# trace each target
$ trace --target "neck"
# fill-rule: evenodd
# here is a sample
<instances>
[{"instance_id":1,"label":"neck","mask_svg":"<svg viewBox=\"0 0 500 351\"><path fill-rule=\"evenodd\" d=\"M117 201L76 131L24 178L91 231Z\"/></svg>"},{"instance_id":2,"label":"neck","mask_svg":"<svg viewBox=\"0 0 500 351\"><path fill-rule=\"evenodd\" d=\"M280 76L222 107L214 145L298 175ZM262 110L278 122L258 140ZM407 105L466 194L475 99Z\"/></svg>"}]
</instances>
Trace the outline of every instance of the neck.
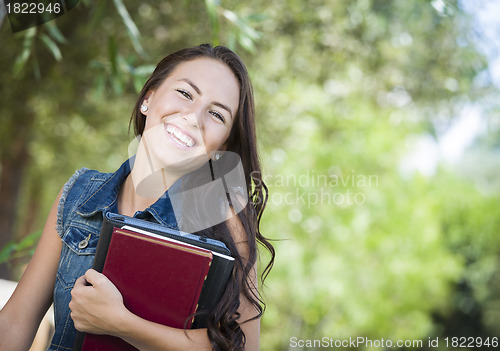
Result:
<instances>
[{"instance_id":1,"label":"neck","mask_svg":"<svg viewBox=\"0 0 500 351\"><path fill-rule=\"evenodd\" d=\"M166 168L162 161L161 161L150 151L145 137L142 137L139 142L135 158L134 165L131 171L133 186L138 196L157 199L165 193L168 189L181 175ZM150 141L150 143L156 141L153 137Z\"/></svg>"},{"instance_id":2,"label":"neck","mask_svg":"<svg viewBox=\"0 0 500 351\"><path fill-rule=\"evenodd\" d=\"M141 196L137 193L133 184L132 176L130 173L122 185L118 197L118 213L129 216L133 216L138 210L143 210L152 204L157 200Z\"/></svg>"},{"instance_id":3,"label":"neck","mask_svg":"<svg viewBox=\"0 0 500 351\"><path fill-rule=\"evenodd\" d=\"M168 189L175 181L166 177L165 172L161 170L143 178L144 174L142 170L138 170L135 165L131 172L127 177L121 187L118 198L118 212L123 215L132 216L138 211L142 211L157 201Z\"/></svg>"},{"instance_id":4,"label":"neck","mask_svg":"<svg viewBox=\"0 0 500 351\"><path fill-rule=\"evenodd\" d=\"M121 214L132 216L135 212L143 210L155 202L179 179L180 175L171 172L167 172L165 168L157 164L151 162L151 158L147 149L139 145L132 170L121 187L118 199L118 209Z\"/></svg>"}]
</instances>

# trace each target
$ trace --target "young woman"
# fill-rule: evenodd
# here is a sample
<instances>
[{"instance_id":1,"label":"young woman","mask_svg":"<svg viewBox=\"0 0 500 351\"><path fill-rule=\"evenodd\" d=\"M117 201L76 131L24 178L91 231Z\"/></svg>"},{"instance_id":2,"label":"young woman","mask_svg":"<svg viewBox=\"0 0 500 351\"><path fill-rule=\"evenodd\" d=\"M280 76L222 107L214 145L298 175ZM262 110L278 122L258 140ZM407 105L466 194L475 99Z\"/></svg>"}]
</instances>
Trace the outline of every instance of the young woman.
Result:
<instances>
[{"instance_id":1,"label":"young woman","mask_svg":"<svg viewBox=\"0 0 500 351\"><path fill-rule=\"evenodd\" d=\"M82 168L62 188L50 212L37 248L15 292L0 314L0 350L28 350L39 324L49 305L54 302L56 329L49 350L70 350L77 330L97 334L107 334L119 337L141 350L259 350L260 317L263 311L257 287L257 240L271 252L271 259L262 276L263 280L274 262L274 248L259 232L259 223L267 198L266 189L262 179L256 144L253 92L246 68L236 54L223 46L213 47L206 45L185 49L167 56L160 62L140 93L131 120L137 135L142 137L137 154L115 172L107 174ZM209 315L207 328L186 330L167 327L140 318L126 309L120 291L102 274L91 268L103 215L107 210L152 221L176 228L195 228L196 232L223 241L235 257L235 267L222 299ZM186 179L200 179L197 175L208 164L212 169L224 159L224 153L237 155L241 165L242 184L230 184L226 189L233 201L226 206L218 206L224 203L209 186L204 194L196 196L204 205L188 215L178 209L187 208L185 201L174 201L174 194L182 194L182 189L199 189L199 187L185 187ZM222 220L213 219L213 207L217 209Z\"/></svg>"}]
</instances>

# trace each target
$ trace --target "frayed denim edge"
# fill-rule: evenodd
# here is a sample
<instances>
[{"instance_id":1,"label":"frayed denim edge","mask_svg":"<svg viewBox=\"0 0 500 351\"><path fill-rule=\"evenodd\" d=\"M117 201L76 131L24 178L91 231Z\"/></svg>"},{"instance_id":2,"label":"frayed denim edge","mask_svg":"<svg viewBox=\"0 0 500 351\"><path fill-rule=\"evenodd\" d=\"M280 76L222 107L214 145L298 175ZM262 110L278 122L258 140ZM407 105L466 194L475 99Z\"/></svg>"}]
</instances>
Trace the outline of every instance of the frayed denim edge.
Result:
<instances>
[{"instance_id":1,"label":"frayed denim edge","mask_svg":"<svg viewBox=\"0 0 500 351\"><path fill-rule=\"evenodd\" d=\"M76 181L78 177L90 169L83 167L75 172L73 176L67 181L63 187L61 196L58 205L57 211L56 230L61 238L64 234L63 221L63 214L65 201L70 190Z\"/></svg>"}]
</instances>

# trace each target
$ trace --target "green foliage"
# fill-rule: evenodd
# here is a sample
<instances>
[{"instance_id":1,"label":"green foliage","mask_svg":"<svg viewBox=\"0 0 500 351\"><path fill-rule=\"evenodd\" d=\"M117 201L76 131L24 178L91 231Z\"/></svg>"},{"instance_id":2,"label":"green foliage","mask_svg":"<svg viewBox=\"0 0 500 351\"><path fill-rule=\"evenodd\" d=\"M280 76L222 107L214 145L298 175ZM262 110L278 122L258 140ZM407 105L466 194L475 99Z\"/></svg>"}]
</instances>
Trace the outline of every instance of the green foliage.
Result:
<instances>
[{"instance_id":1,"label":"green foliage","mask_svg":"<svg viewBox=\"0 0 500 351\"><path fill-rule=\"evenodd\" d=\"M141 38L140 33L135 23L130 16L122 0L113 0L113 3L123 22L126 27L128 35L131 41L136 52L145 59L144 50L140 42Z\"/></svg>"},{"instance_id":2,"label":"green foliage","mask_svg":"<svg viewBox=\"0 0 500 351\"><path fill-rule=\"evenodd\" d=\"M15 61L13 68L14 76L17 76L21 72L29 58L31 53L31 49L33 41L34 36L37 30L36 27L30 29L25 32L23 44L23 48L21 52Z\"/></svg>"},{"instance_id":3,"label":"green foliage","mask_svg":"<svg viewBox=\"0 0 500 351\"><path fill-rule=\"evenodd\" d=\"M27 257L31 257L34 253L35 247L41 235L42 230L32 233L25 237L17 243L11 242L4 246L0 251L0 263L3 263L17 260L18 259L22 259Z\"/></svg>"}]
</instances>

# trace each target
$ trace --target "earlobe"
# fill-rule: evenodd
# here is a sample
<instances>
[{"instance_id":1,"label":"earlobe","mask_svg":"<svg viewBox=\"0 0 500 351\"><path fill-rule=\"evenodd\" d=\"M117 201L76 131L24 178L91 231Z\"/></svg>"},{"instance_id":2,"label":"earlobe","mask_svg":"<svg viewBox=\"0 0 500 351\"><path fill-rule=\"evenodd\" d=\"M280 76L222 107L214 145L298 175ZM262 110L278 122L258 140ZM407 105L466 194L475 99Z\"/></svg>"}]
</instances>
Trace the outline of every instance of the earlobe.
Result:
<instances>
[{"instance_id":1,"label":"earlobe","mask_svg":"<svg viewBox=\"0 0 500 351\"><path fill-rule=\"evenodd\" d=\"M155 91L148 91L145 96L140 107L140 110L142 114L146 115L148 108L150 98L153 96L154 92Z\"/></svg>"}]
</instances>

